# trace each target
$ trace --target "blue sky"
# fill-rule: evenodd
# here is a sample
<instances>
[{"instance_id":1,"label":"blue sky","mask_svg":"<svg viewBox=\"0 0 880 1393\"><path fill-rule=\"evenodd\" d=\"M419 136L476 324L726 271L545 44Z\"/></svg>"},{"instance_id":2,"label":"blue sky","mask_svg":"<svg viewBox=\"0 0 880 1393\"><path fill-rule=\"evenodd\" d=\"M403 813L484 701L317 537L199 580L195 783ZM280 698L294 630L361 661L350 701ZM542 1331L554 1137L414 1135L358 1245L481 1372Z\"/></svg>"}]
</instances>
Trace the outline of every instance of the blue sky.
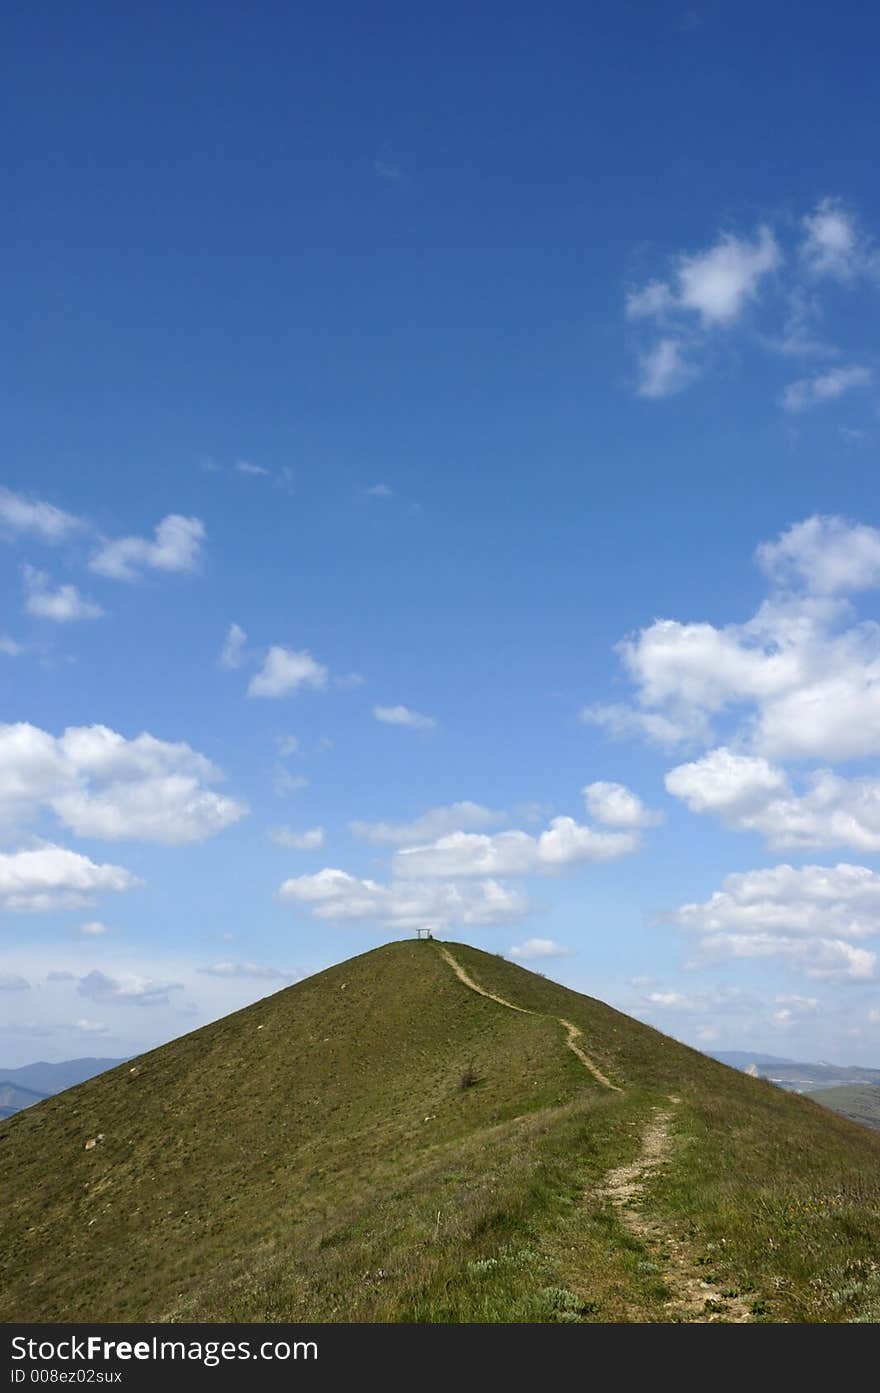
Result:
<instances>
[{"instance_id":1,"label":"blue sky","mask_svg":"<svg viewBox=\"0 0 880 1393\"><path fill-rule=\"evenodd\" d=\"M874 59L880 24L862 5L798 6L797 23L760 5L702 4L402 7L247 5L18 6L7 21L2 84L6 130L3 259L0 681L0 1062L131 1053L177 1035L307 973L424 925L508 954L697 1044L880 1064L880 515L878 511L880 235Z\"/></svg>"}]
</instances>

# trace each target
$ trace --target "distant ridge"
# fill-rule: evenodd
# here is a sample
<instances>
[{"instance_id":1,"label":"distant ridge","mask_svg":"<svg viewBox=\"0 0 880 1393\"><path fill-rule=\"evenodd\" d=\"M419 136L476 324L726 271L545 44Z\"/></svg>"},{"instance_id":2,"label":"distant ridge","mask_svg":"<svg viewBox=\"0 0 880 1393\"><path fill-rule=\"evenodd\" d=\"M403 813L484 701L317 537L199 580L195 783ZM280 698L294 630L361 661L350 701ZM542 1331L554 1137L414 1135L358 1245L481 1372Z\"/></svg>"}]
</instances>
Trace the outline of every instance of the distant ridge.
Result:
<instances>
[{"instance_id":1,"label":"distant ridge","mask_svg":"<svg viewBox=\"0 0 880 1393\"><path fill-rule=\"evenodd\" d=\"M86 1057L57 1063L39 1062L15 1068L0 1067L0 1082L14 1084L29 1090L35 1090L45 1096L52 1095L82 1082L124 1062L120 1059L93 1057Z\"/></svg>"},{"instance_id":2,"label":"distant ridge","mask_svg":"<svg viewBox=\"0 0 880 1393\"><path fill-rule=\"evenodd\" d=\"M0 1079L0 1119L11 1116L22 1109L40 1101L49 1095L34 1090L25 1088L7 1080Z\"/></svg>"},{"instance_id":3,"label":"distant ridge","mask_svg":"<svg viewBox=\"0 0 880 1393\"><path fill-rule=\"evenodd\" d=\"M816 1089L847 1083L860 1083L880 1085L880 1070L856 1066L838 1066L824 1062L802 1062L763 1054L744 1051L712 1052L711 1057L738 1069L757 1071L759 1075L791 1091L809 1092Z\"/></svg>"}]
</instances>

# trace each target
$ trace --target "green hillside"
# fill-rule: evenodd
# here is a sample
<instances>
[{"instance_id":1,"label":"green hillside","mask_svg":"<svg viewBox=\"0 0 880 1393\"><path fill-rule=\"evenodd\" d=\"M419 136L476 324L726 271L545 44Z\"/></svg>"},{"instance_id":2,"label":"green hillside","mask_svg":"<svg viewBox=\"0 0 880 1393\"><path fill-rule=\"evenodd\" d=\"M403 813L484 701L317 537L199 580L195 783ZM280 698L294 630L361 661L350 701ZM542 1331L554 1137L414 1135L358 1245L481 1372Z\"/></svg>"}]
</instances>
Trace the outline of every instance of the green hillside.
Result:
<instances>
[{"instance_id":1,"label":"green hillside","mask_svg":"<svg viewBox=\"0 0 880 1393\"><path fill-rule=\"evenodd\" d=\"M845 1117L869 1127L880 1130L880 1087L872 1084L858 1083L819 1089L809 1095L818 1103Z\"/></svg>"},{"instance_id":2,"label":"green hillside","mask_svg":"<svg viewBox=\"0 0 880 1393\"><path fill-rule=\"evenodd\" d=\"M403 1321L845 1320L880 1318L880 1138L815 1105L718 1063L605 1006L490 954L450 943L406 941L363 954L0 1123L0 1185L4 1206L0 1254L0 1320L236 1320Z\"/></svg>"}]
</instances>

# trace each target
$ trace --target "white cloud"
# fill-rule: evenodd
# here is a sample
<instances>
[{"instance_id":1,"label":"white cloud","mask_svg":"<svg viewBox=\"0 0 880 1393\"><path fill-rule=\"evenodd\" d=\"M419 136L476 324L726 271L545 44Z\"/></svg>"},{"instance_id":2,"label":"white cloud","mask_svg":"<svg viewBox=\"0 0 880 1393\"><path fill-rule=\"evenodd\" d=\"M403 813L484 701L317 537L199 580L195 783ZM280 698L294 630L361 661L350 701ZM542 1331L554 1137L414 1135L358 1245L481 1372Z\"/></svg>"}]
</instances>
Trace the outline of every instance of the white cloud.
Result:
<instances>
[{"instance_id":1,"label":"white cloud","mask_svg":"<svg viewBox=\"0 0 880 1393\"><path fill-rule=\"evenodd\" d=\"M759 565L766 574L779 583L800 585L815 595L831 595L880 587L880 530L837 516L815 515L788 528L774 542L764 543L757 548L756 557Z\"/></svg>"},{"instance_id":2,"label":"white cloud","mask_svg":"<svg viewBox=\"0 0 880 1393\"><path fill-rule=\"evenodd\" d=\"M552 819L548 828L537 836L518 830L504 831L493 835L457 832L441 837L432 843L398 850L393 859L394 874L402 879L418 878L523 875L537 872L548 873L582 862L603 862L630 854L639 848L638 836L631 832L600 832L564 816Z\"/></svg>"},{"instance_id":3,"label":"white cloud","mask_svg":"<svg viewBox=\"0 0 880 1393\"><path fill-rule=\"evenodd\" d=\"M353 821L349 825L352 834L359 839L378 845L396 846L431 841L450 832L489 827L506 821L506 814L494 811L484 806L465 800L451 805L432 808L413 820L401 823Z\"/></svg>"},{"instance_id":4,"label":"white cloud","mask_svg":"<svg viewBox=\"0 0 880 1393\"><path fill-rule=\"evenodd\" d=\"M880 754L880 625L854 621L850 604L831 593L876 585L879 571L877 532L836 518L818 518L797 525L774 542L759 548L759 562L774 575L789 577L802 588L771 595L747 622L719 627L709 623L660 619L615 646L636 689L636 707L587 707L581 717L607 726L614 733L643 733L669 746L676 734L706 746L719 739L714 728L720 720L736 722L724 742L773 759L802 758L830 761Z\"/></svg>"},{"instance_id":5,"label":"white cloud","mask_svg":"<svg viewBox=\"0 0 880 1393\"><path fill-rule=\"evenodd\" d=\"M52 844L45 844L36 849L0 854L0 907L13 912L42 911L79 907L88 904L95 893L109 891L122 892L141 883L123 867L110 864L97 864L88 857Z\"/></svg>"},{"instance_id":6,"label":"white cloud","mask_svg":"<svg viewBox=\"0 0 880 1393\"><path fill-rule=\"evenodd\" d=\"M106 1024L94 1021L87 1018L80 1018L74 1023L74 1028L81 1033L92 1034L107 1034L109 1029Z\"/></svg>"},{"instance_id":7,"label":"white cloud","mask_svg":"<svg viewBox=\"0 0 880 1393\"><path fill-rule=\"evenodd\" d=\"M373 706L373 714L376 720L386 724L409 727L415 729L434 729L437 724L435 718L416 712L402 705L390 706Z\"/></svg>"},{"instance_id":8,"label":"white cloud","mask_svg":"<svg viewBox=\"0 0 880 1393\"><path fill-rule=\"evenodd\" d=\"M181 983L157 980L135 974L125 974L115 977L98 970L93 970L80 979L77 990L80 995L93 1001L126 1005L150 1006L167 1005L170 992L183 989Z\"/></svg>"},{"instance_id":9,"label":"white cloud","mask_svg":"<svg viewBox=\"0 0 880 1393\"><path fill-rule=\"evenodd\" d=\"M663 316L676 306L676 299L667 283L656 280L652 280L639 290L631 290L626 293L625 312L628 319L635 320L647 317Z\"/></svg>"},{"instance_id":10,"label":"white cloud","mask_svg":"<svg viewBox=\"0 0 880 1393\"><path fill-rule=\"evenodd\" d=\"M392 487L385 483L380 482L367 488L366 493L370 496L384 498L389 498L394 495L394 491Z\"/></svg>"},{"instance_id":11,"label":"white cloud","mask_svg":"<svg viewBox=\"0 0 880 1393\"><path fill-rule=\"evenodd\" d=\"M685 389L697 375L698 369L684 358L680 341L674 338L667 337L661 339L648 350L639 355L639 375L636 394L649 399L658 399L673 395Z\"/></svg>"},{"instance_id":12,"label":"white cloud","mask_svg":"<svg viewBox=\"0 0 880 1393\"><path fill-rule=\"evenodd\" d=\"M845 282L860 275L876 273L878 269L877 258L869 241L861 232L853 215L847 211L840 200L828 197L821 200L814 211L803 219L805 234L801 247L801 254L810 272L817 277L828 276Z\"/></svg>"},{"instance_id":13,"label":"white cloud","mask_svg":"<svg viewBox=\"0 0 880 1393\"><path fill-rule=\"evenodd\" d=\"M23 977L17 974L0 971L0 991L17 991L30 990L31 984Z\"/></svg>"},{"instance_id":14,"label":"white cloud","mask_svg":"<svg viewBox=\"0 0 880 1393\"><path fill-rule=\"evenodd\" d=\"M18 656L23 650L21 645L7 636L0 635L0 654L12 657Z\"/></svg>"},{"instance_id":15,"label":"white cloud","mask_svg":"<svg viewBox=\"0 0 880 1393\"><path fill-rule=\"evenodd\" d=\"M320 849L325 843L325 829L319 825L299 833L286 826L281 826L270 829L269 834L270 838L275 844L283 847L301 851L311 851Z\"/></svg>"},{"instance_id":16,"label":"white cloud","mask_svg":"<svg viewBox=\"0 0 880 1393\"><path fill-rule=\"evenodd\" d=\"M0 536L4 530L17 534L32 534L49 543L59 542L85 526L81 519L41 500L31 499L0 485Z\"/></svg>"},{"instance_id":17,"label":"white cloud","mask_svg":"<svg viewBox=\"0 0 880 1393\"><path fill-rule=\"evenodd\" d=\"M642 711L619 704L590 704L580 710L579 719L586 724L596 724L603 728L614 738L640 737L662 748L673 748L678 745L691 743L695 735L693 718L683 725L658 712Z\"/></svg>"},{"instance_id":18,"label":"white cloud","mask_svg":"<svg viewBox=\"0 0 880 1393\"><path fill-rule=\"evenodd\" d=\"M62 623L101 617L103 610L99 605L83 597L73 584L62 584L53 590L48 574L29 565L24 565L23 570L25 589L25 611L31 615Z\"/></svg>"},{"instance_id":19,"label":"white cloud","mask_svg":"<svg viewBox=\"0 0 880 1393\"><path fill-rule=\"evenodd\" d=\"M281 758L287 758L295 755L300 752L300 741L296 736L290 735L284 735L277 738L278 753Z\"/></svg>"},{"instance_id":20,"label":"white cloud","mask_svg":"<svg viewBox=\"0 0 880 1393\"><path fill-rule=\"evenodd\" d=\"M678 265L678 300L681 305L698 313L705 325L728 325L739 317L750 300L755 299L761 279L780 265L782 258L771 230L762 226L752 242L729 235L723 235L713 248L692 256L681 256Z\"/></svg>"},{"instance_id":21,"label":"white cloud","mask_svg":"<svg viewBox=\"0 0 880 1393\"><path fill-rule=\"evenodd\" d=\"M794 792L785 771L762 758L740 755L721 746L698 761L672 769L666 776L667 790L683 800L692 812L716 814L730 827L760 832L774 850L831 848L842 845L863 853L880 851L880 779L869 777L847 779L827 769L812 771L804 779L808 790L802 794Z\"/></svg>"},{"instance_id":22,"label":"white cloud","mask_svg":"<svg viewBox=\"0 0 880 1393\"><path fill-rule=\"evenodd\" d=\"M288 982L292 980L291 975L271 967L263 966L251 962L241 963L224 961L199 969L201 973L211 976L223 978L242 978L258 980L276 980Z\"/></svg>"},{"instance_id":23,"label":"white cloud","mask_svg":"<svg viewBox=\"0 0 880 1393\"><path fill-rule=\"evenodd\" d=\"M782 957L812 977L859 981L875 977L877 954L860 943L880 934L880 877L864 866L841 864L834 867L785 865L726 876L721 888L704 903L684 904L670 916L674 923L697 934L700 959Z\"/></svg>"},{"instance_id":24,"label":"white cloud","mask_svg":"<svg viewBox=\"0 0 880 1393\"><path fill-rule=\"evenodd\" d=\"M245 650L247 635L241 626L234 622L229 626L220 655L220 666L226 669L236 669L242 666L246 659Z\"/></svg>"},{"instance_id":25,"label":"white cloud","mask_svg":"<svg viewBox=\"0 0 880 1393\"><path fill-rule=\"evenodd\" d=\"M93 556L89 564L92 571L105 577L126 581L134 580L145 570L151 569L166 572L192 572L200 563L202 544L207 532L200 518L169 514L159 522L152 539L135 536L128 536L105 542Z\"/></svg>"},{"instance_id":26,"label":"white cloud","mask_svg":"<svg viewBox=\"0 0 880 1393\"><path fill-rule=\"evenodd\" d=\"M241 460L236 463L235 468L238 473L249 476L256 477L264 477L268 476L270 471L265 467L247 460Z\"/></svg>"},{"instance_id":27,"label":"white cloud","mask_svg":"<svg viewBox=\"0 0 880 1393\"><path fill-rule=\"evenodd\" d=\"M339 869L326 868L315 874L289 879L280 886L279 897L283 902L303 907L315 918L337 922L369 920L403 930L503 923L520 917L528 911L528 902L520 892L512 890L491 879L463 884L430 882L383 885L369 879L359 879Z\"/></svg>"},{"instance_id":28,"label":"white cloud","mask_svg":"<svg viewBox=\"0 0 880 1393\"><path fill-rule=\"evenodd\" d=\"M642 289L628 292L625 311L630 319L666 315L673 310L696 313L705 327L726 326L738 319L750 301L755 300L762 279L781 264L782 257L772 232L768 227L760 227L752 241L724 233L710 249L694 254L680 254L676 259L672 285L655 280Z\"/></svg>"},{"instance_id":29,"label":"white cloud","mask_svg":"<svg viewBox=\"0 0 880 1393\"><path fill-rule=\"evenodd\" d=\"M278 698L293 694L305 687L321 689L326 686L328 671L326 667L314 659L307 650L297 651L275 644L268 651L262 669L252 678L248 688L248 696Z\"/></svg>"},{"instance_id":30,"label":"white cloud","mask_svg":"<svg viewBox=\"0 0 880 1393\"><path fill-rule=\"evenodd\" d=\"M87 936L93 937L102 936L110 932L109 927L101 921L95 920L91 920L80 924L80 932Z\"/></svg>"},{"instance_id":31,"label":"white cloud","mask_svg":"<svg viewBox=\"0 0 880 1393\"><path fill-rule=\"evenodd\" d=\"M588 814L602 824L615 828L632 830L657 825L663 820L661 813L647 809L638 796L625 786L614 782L597 781L585 786L582 791Z\"/></svg>"},{"instance_id":32,"label":"white cloud","mask_svg":"<svg viewBox=\"0 0 880 1393\"><path fill-rule=\"evenodd\" d=\"M203 840L239 820L248 811L245 804L210 788L222 775L212 762L183 742L171 744L144 733L131 740L104 726L70 727L58 738L30 724L0 725L0 823L14 825L29 821L45 808L78 835L108 840L136 839L176 845Z\"/></svg>"},{"instance_id":33,"label":"white cloud","mask_svg":"<svg viewBox=\"0 0 880 1393\"><path fill-rule=\"evenodd\" d=\"M665 784L669 793L685 802L691 811L697 813L715 813L728 818L739 819L766 805L772 798L787 791L788 781L785 773L762 757L738 754L725 747L719 747L698 760L672 769L665 777Z\"/></svg>"},{"instance_id":34,"label":"white cloud","mask_svg":"<svg viewBox=\"0 0 880 1393\"><path fill-rule=\"evenodd\" d=\"M275 793L282 798L297 792L308 786L309 780L301 774L293 775L282 765L277 765L274 772L273 785Z\"/></svg>"},{"instance_id":35,"label":"white cloud","mask_svg":"<svg viewBox=\"0 0 880 1393\"><path fill-rule=\"evenodd\" d=\"M532 961L572 955L572 950L549 939L534 937L526 940L521 944L512 946L509 951L509 956L520 961Z\"/></svg>"},{"instance_id":36,"label":"white cloud","mask_svg":"<svg viewBox=\"0 0 880 1393\"><path fill-rule=\"evenodd\" d=\"M848 367L835 367L808 378L798 380L788 385L782 394L781 403L785 410L795 413L804 411L825 403L836 400L852 389L871 385L872 377L870 370L863 366L853 365Z\"/></svg>"},{"instance_id":37,"label":"white cloud","mask_svg":"<svg viewBox=\"0 0 880 1393\"><path fill-rule=\"evenodd\" d=\"M799 1024L801 1020L814 1014L819 1007L819 1000L814 997L807 997L795 994L788 994L776 996L776 1008L772 1013L770 1018L772 1024L780 1028L787 1028Z\"/></svg>"}]
</instances>

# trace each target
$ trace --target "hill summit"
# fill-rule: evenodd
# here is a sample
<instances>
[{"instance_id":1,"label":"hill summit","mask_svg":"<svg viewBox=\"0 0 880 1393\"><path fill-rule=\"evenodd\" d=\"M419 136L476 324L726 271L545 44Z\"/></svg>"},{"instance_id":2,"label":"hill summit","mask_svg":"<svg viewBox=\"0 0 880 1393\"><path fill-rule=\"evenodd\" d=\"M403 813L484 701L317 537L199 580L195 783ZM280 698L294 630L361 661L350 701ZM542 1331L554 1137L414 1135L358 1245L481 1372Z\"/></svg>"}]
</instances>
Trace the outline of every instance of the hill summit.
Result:
<instances>
[{"instance_id":1,"label":"hill summit","mask_svg":"<svg viewBox=\"0 0 880 1393\"><path fill-rule=\"evenodd\" d=\"M0 1123L0 1180L6 1208L0 1250L0 1320L298 1321L842 1321L880 1318L880 1136L717 1062L596 1001L477 948L435 941L401 941L355 957Z\"/></svg>"}]
</instances>

